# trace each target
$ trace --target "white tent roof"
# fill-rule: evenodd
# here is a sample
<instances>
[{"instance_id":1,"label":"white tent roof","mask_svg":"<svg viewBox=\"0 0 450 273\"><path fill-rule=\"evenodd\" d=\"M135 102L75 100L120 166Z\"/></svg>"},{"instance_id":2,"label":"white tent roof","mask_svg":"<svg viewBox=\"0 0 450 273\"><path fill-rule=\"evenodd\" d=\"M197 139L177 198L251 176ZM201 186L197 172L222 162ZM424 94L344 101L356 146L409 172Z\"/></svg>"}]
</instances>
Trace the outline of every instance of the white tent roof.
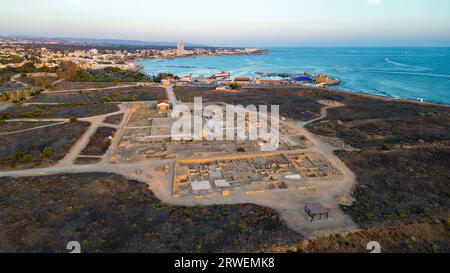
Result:
<instances>
[{"instance_id":1,"label":"white tent roof","mask_svg":"<svg viewBox=\"0 0 450 273\"><path fill-rule=\"evenodd\" d=\"M215 180L214 182L216 187L219 188L229 188L230 186L230 184L225 180Z\"/></svg>"},{"instance_id":2,"label":"white tent roof","mask_svg":"<svg viewBox=\"0 0 450 273\"><path fill-rule=\"evenodd\" d=\"M195 181L191 182L192 191L207 191L212 189L209 181Z\"/></svg>"}]
</instances>

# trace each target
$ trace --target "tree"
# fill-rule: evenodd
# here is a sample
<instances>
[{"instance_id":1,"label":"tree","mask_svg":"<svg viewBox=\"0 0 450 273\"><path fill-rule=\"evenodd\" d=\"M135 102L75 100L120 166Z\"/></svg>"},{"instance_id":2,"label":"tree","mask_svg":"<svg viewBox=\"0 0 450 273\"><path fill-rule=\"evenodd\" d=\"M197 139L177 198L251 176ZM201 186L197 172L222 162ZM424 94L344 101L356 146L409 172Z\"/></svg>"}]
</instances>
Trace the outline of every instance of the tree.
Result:
<instances>
[{"instance_id":1,"label":"tree","mask_svg":"<svg viewBox=\"0 0 450 273\"><path fill-rule=\"evenodd\" d=\"M29 162L33 160L33 155L29 154L26 154L23 156L23 160L27 162Z\"/></svg>"},{"instance_id":2,"label":"tree","mask_svg":"<svg viewBox=\"0 0 450 273\"><path fill-rule=\"evenodd\" d=\"M239 84L235 83L231 83L229 86L230 88L234 90L242 88L241 87Z\"/></svg>"},{"instance_id":3,"label":"tree","mask_svg":"<svg viewBox=\"0 0 450 273\"><path fill-rule=\"evenodd\" d=\"M32 73L36 72L36 68L34 64L35 63L29 62L25 63L20 69L20 72L23 73Z\"/></svg>"},{"instance_id":4,"label":"tree","mask_svg":"<svg viewBox=\"0 0 450 273\"><path fill-rule=\"evenodd\" d=\"M74 78L77 73L78 67L75 62L69 61L62 61L59 66L59 69L57 70L57 74L59 78L64 79L70 79Z\"/></svg>"},{"instance_id":5,"label":"tree","mask_svg":"<svg viewBox=\"0 0 450 273\"><path fill-rule=\"evenodd\" d=\"M12 55L8 58L10 58L10 62L13 63L19 63L23 61L23 58L17 55Z\"/></svg>"},{"instance_id":6,"label":"tree","mask_svg":"<svg viewBox=\"0 0 450 273\"><path fill-rule=\"evenodd\" d=\"M45 147L42 152L42 157L45 158L51 157L53 155L53 151L52 147L48 147L50 146L46 147Z\"/></svg>"},{"instance_id":7,"label":"tree","mask_svg":"<svg viewBox=\"0 0 450 273\"><path fill-rule=\"evenodd\" d=\"M153 78L154 82L161 83L161 82L163 79L172 78L174 77L174 75L170 73L159 73L158 75Z\"/></svg>"}]
</instances>

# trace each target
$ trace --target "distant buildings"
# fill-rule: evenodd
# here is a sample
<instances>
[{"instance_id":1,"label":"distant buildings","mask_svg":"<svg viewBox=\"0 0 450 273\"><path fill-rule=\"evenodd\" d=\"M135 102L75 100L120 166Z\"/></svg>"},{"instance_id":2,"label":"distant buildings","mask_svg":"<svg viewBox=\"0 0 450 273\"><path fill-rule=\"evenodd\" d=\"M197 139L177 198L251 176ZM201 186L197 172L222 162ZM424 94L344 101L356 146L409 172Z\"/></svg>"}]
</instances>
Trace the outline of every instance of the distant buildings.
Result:
<instances>
[{"instance_id":1,"label":"distant buildings","mask_svg":"<svg viewBox=\"0 0 450 273\"><path fill-rule=\"evenodd\" d=\"M169 102L170 101L164 100L162 100L158 102L157 106L158 112L168 112L170 110L170 106L171 106Z\"/></svg>"},{"instance_id":2,"label":"distant buildings","mask_svg":"<svg viewBox=\"0 0 450 273\"><path fill-rule=\"evenodd\" d=\"M243 49L239 48L194 48L187 50L183 41L178 42L176 48L149 48L145 49L123 48L100 48L90 47L86 45L66 46L61 42L53 42L46 40L35 40L17 39L5 37L0 37L0 68L13 67L20 67L29 62L33 62L37 68L44 67L57 67L61 61L71 61L76 63L80 67L88 69L100 69L110 67L114 67L127 70L137 70L142 68L134 62L141 59L170 59L180 57L211 56L241 55L258 54L265 51L254 48ZM213 77L217 80L222 80L230 77L230 74L222 72ZM187 83L190 79L184 79ZM14 57L9 60L10 55ZM37 48L36 45L42 45Z\"/></svg>"},{"instance_id":3,"label":"distant buildings","mask_svg":"<svg viewBox=\"0 0 450 273\"><path fill-rule=\"evenodd\" d=\"M330 77L326 74L321 74L317 76L315 80L316 84L325 86L332 85L339 85L341 82L338 80L334 79Z\"/></svg>"},{"instance_id":4,"label":"distant buildings","mask_svg":"<svg viewBox=\"0 0 450 273\"><path fill-rule=\"evenodd\" d=\"M246 85L247 84L251 84L249 83L253 80L251 78L247 77L236 77L234 80L235 83L238 84Z\"/></svg>"},{"instance_id":5,"label":"distant buildings","mask_svg":"<svg viewBox=\"0 0 450 273\"><path fill-rule=\"evenodd\" d=\"M181 41L177 43L177 55L184 55L185 53L185 45L183 41Z\"/></svg>"}]
</instances>

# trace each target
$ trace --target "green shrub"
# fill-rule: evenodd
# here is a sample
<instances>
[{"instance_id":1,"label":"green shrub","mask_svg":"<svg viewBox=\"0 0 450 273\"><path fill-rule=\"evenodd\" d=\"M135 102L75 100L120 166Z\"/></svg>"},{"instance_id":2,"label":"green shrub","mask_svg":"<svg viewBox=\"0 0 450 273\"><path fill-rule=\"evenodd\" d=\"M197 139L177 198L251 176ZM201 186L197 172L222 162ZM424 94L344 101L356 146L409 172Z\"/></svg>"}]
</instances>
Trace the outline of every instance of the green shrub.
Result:
<instances>
[{"instance_id":1,"label":"green shrub","mask_svg":"<svg viewBox=\"0 0 450 273\"><path fill-rule=\"evenodd\" d=\"M241 86L239 84L235 83L231 83L229 86L231 89L236 90L241 88Z\"/></svg>"},{"instance_id":2,"label":"green shrub","mask_svg":"<svg viewBox=\"0 0 450 273\"><path fill-rule=\"evenodd\" d=\"M381 146L382 150L387 151L393 150L392 149L392 147L390 146L391 145L385 144Z\"/></svg>"},{"instance_id":3,"label":"green shrub","mask_svg":"<svg viewBox=\"0 0 450 273\"><path fill-rule=\"evenodd\" d=\"M11 159L16 161L20 160L24 159L22 158L27 154L23 152L18 151L20 152L15 152L12 154L10 156Z\"/></svg>"},{"instance_id":4,"label":"green shrub","mask_svg":"<svg viewBox=\"0 0 450 273\"><path fill-rule=\"evenodd\" d=\"M49 147L45 147L42 152L42 157L44 158L51 157L53 154L53 148L48 146Z\"/></svg>"},{"instance_id":5,"label":"green shrub","mask_svg":"<svg viewBox=\"0 0 450 273\"><path fill-rule=\"evenodd\" d=\"M26 154L23 156L23 160L27 162L29 162L33 160L33 155L29 154Z\"/></svg>"},{"instance_id":6,"label":"green shrub","mask_svg":"<svg viewBox=\"0 0 450 273\"><path fill-rule=\"evenodd\" d=\"M75 123L79 120L75 117L71 117L69 121L71 122L69 123Z\"/></svg>"}]
</instances>

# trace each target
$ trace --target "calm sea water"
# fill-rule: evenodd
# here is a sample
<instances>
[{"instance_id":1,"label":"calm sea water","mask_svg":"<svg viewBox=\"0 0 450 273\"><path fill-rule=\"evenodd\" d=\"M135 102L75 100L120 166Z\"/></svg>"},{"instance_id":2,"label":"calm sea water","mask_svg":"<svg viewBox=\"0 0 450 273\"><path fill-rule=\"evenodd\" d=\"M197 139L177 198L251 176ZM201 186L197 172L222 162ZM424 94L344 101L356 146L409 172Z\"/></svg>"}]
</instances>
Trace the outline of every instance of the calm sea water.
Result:
<instances>
[{"instance_id":1,"label":"calm sea water","mask_svg":"<svg viewBox=\"0 0 450 273\"><path fill-rule=\"evenodd\" d=\"M170 60L147 60L140 62L144 67L144 71L148 73L169 72L179 75L192 74L196 76L202 75L207 76L223 70L232 72L233 76L247 76L256 77L255 72L326 73L340 80L345 84L337 88L351 91L368 93L377 95L415 99L422 98L429 102L450 104L450 48L269 48L270 53L262 55L185 58Z\"/></svg>"}]
</instances>

